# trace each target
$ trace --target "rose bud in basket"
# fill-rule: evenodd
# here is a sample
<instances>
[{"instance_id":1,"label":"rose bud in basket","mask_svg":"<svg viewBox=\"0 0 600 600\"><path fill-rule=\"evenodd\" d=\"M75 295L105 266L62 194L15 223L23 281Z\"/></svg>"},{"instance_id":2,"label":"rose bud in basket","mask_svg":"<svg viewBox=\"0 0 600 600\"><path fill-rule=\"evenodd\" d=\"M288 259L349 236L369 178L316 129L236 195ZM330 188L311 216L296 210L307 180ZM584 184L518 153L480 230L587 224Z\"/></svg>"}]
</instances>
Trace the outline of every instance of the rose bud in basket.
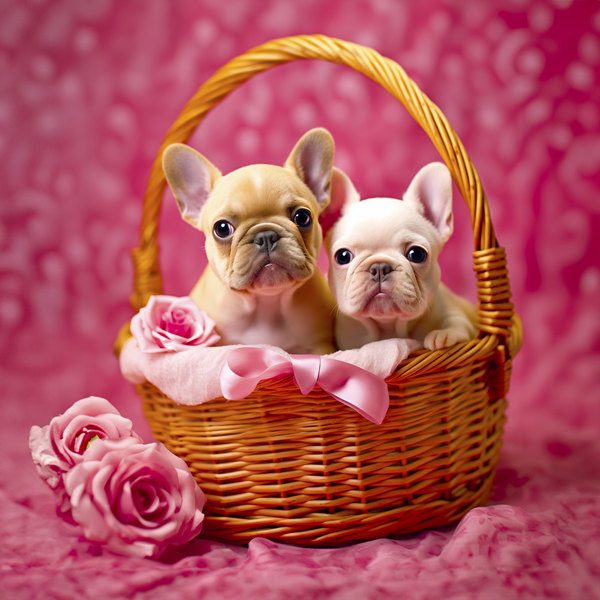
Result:
<instances>
[{"instance_id":1,"label":"rose bud in basket","mask_svg":"<svg viewBox=\"0 0 600 600\"><path fill-rule=\"evenodd\" d=\"M49 424L43 427L33 426L30 431L29 444L33 459L40 477L53 489L59 493L63 493L63 474L83 460L83 455L94 439L109 439L132 438L140 444L142 439L132 430L132 422L122 416L114 406L105 399L93 396L75 402L65 413L53 418ZM62 510L68 510L68 503L63 502Z\"/></svg>"},{"instance_id":2,"label":"rose bud in basket","mask_svg":"<svg viewBox=\"0 0 600 600\"><path fill-rule=\"evenodd\" d=\"M65 475L65 488L70 497L73 520L83 527L85 537L115 553L132 556L157 558L167 546L184 544L200 534L204 517L202 512L206 499L190 472L185 462L171 453L161 443L141 444L131 439L94 441L85 455L84 460Z\"/></svg>"},{"instance_id":3,"label":"rose bud in basket","mask_svg":"<svg viewBox=\"0 0 600 600\"><path fill-rule=\"evenodd\" d=\"M203 311L196 304L190 297L177 297L162 295L151 296L146 306L141 309L131 320L131 331L141 351L151 353L180 351L198 347L212 346L221 339L215 331L215 322Z\"/></svg>"}]
</instances>

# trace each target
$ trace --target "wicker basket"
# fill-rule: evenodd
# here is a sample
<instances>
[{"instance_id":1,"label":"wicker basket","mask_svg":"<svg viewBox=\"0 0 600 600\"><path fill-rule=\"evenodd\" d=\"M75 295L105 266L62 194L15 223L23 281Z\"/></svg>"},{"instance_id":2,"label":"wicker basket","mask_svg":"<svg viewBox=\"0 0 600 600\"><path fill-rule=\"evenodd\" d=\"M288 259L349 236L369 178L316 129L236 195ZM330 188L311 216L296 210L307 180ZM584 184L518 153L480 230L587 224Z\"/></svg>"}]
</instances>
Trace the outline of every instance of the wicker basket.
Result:
<instances>
[{"instance_id":1,"label":"wicker basket","mask_svg":"<svg viewBox=\"0 0 600 600\"><path fill-rule=\"evenodd\" d=\"M377 82L399 100L430 137L450 171L471 212L478 300L478 339L439 351L421 351L411 355L388 380L391 407L383 424L375 425L317 388L307 397L301 395L290 377L264 382L245 401L227 402L222 398L194 407L177 405L148 382L137 387L155 437L186 461L208 499L203 537L243 544L258 536L306 546L334 546L447 524L460 518L471 508L485 504L491 491L500 448L512 358L521 346L521 322L513 312L504 249L498 246L480 180L462 145L440 110L418 89L399 65L368 48L319 35L284 38L262 45L229 62L199 89L169 131L155 159L145 198L139 249L133 251L135 273L133 307L138 311L153 294L163 293L158 261L157 226L165 179L161 164L163 151L170 143L187 141L207 112L245 80L271 67L297 59L322 59L350 66ZM116 344L117 352L130 334L125 325Z\"/></svg>"}]
</instances>

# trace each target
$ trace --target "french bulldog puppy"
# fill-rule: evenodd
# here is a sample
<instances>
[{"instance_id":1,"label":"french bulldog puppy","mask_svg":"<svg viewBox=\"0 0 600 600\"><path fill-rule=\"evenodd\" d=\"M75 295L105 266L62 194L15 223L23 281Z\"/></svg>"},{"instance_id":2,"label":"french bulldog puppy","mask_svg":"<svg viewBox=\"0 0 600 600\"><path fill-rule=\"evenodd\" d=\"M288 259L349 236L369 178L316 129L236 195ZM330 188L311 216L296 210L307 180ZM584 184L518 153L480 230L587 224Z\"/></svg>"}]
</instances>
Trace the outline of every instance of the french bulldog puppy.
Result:
<instances>
[{"instance_id":1,"label":"french bulldog puppy","mask_svg":"<svg viewBox=\"0 0 600 600\"><path fill-rule=\"evenodd\" d=\"M419 341L429 350L444 348L475 337L475 308L468 302L452 293L440 280L439 253L453 232L452 195L452 179L447 167L440 163L431 163L420 170L411 183L402 200L387 198L373 198L362 201L345 173L335 169L333 200L323 220L337 219L326 237L326 246L330 260L329 283L337 302L338 312L335 328L336 344L340 350L357 348L371 342L393 338L411 338Z\"/></svg>"},{"instance_id":2,"label":"french bulldog puppy","mask_svg":"<svg viewBox=\"0 0 600 600\"><path fill-rule=\"evenodd\" d=\"M218 345L249 344L265 344L277 346L291 353L327 354L335 350L333 336L335 302L324 277L316 265L323 238L318 218L329 202L334 149L333 139L326 130L318 128L308 132L297 142L284 167L260 164L243 167L224 176L212 163L192 148L182 144L172 144L164 151L163 166L167 181L177 201L183 219L205 234L208 265L189 296L215 321L221 339Z\"/></svg>"}]
</instances>

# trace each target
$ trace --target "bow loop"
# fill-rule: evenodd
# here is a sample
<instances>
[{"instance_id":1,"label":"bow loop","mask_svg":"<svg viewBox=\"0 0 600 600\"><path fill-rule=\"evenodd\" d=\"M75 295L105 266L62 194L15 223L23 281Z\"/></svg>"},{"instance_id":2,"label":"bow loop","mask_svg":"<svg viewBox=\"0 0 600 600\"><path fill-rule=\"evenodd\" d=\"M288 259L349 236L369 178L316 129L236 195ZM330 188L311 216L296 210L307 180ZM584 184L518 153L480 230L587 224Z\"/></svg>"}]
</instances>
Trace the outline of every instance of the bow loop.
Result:
<instances>
[{"instance_id":1,"label":"bow loop","mask_svg":"<svg viewBox=\"0 0 600 600\"><path fill-rule=\"evenodd\" d=\"M252 347L243 347L234 350L228 354L220 374L220 382L223 395L227 400L239 400L245 398L252 393L259 381L277 377L281 375L292 373L292 364L288 358L270 350Z\"/></svg>"}]
</instances>

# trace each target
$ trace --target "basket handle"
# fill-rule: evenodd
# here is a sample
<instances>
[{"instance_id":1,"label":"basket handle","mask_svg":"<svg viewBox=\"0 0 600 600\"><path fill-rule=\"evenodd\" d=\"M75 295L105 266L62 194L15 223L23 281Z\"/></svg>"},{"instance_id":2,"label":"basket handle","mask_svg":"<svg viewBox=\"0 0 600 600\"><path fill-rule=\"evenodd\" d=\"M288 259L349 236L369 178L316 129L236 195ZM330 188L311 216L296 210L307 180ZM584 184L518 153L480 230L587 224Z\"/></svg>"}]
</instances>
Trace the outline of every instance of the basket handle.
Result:
<instances>
[{"instance_id":1,"label":"basket handle","mask_svg":"<svg viewBox=\"0 0 600 600\"><path fill-rule=\"evenodd\" d=\"M134 291L130 301L136 311L146 304L150 296L162 293L157 237L159 214L166 181L162 167L162 155L167 145L186 142L209 111L232 91L251 77L274 66L301 59L321 59L349 66L378 83L403 104L409 113L421 126L430 138L446 164L471 213L474 242L474 268L477 279L478 310L477 325L481 333L508 337L513 323L513 310L504 248L499 247L494 232L486 198L476 171L468 157L461 142L438 107L429 100L398 64L367 47L320 35L307 35L278 39L259 46L232 60L216 72L198 91L186 105L164 139L153 165L144 200L140 246L132 251L134 266Z\"/></svg>"}]
</instances>

